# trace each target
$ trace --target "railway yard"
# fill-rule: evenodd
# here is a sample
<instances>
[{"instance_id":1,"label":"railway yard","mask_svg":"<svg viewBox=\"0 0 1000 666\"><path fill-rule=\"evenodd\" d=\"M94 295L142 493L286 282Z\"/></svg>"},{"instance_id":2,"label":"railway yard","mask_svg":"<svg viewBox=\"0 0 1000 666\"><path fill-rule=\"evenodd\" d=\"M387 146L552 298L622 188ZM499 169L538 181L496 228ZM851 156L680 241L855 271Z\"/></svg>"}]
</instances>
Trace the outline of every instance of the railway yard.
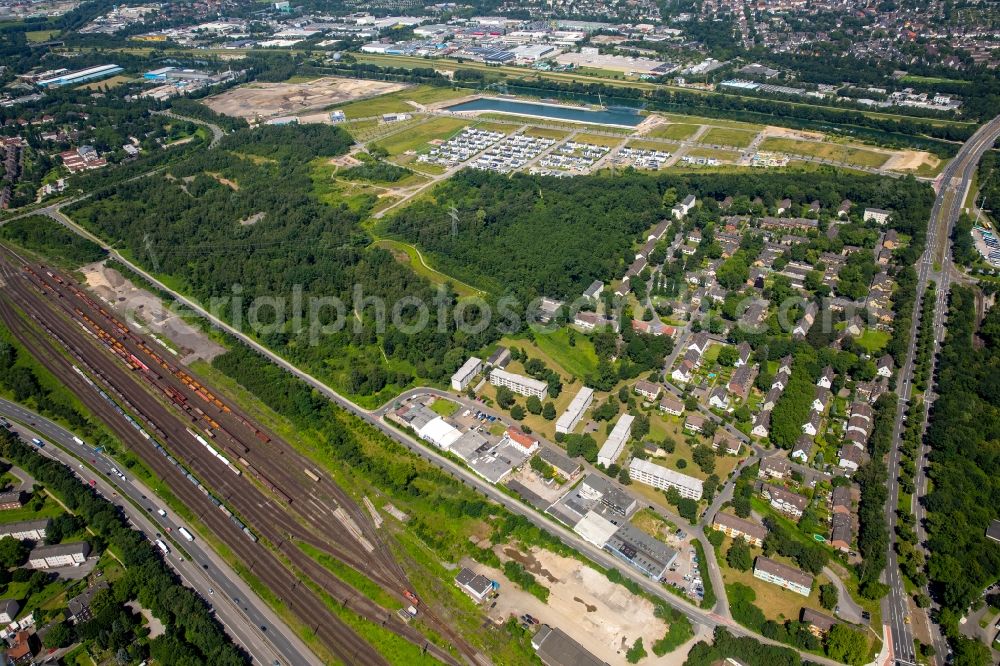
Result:
<instances>
[{"instance_id":1,"label":"railway yard","mask_svg":"<svg viewBox=\"0 0 1000 666\"><path fill-rule=\"evenodd\" d=\"M386 664L385 658L330 607L336 604L395 634L445 664L488 663L487 659L408 591L413 588L368 515L355 501L290 445L258 425L185 368L160 354L155 344L110 314L67 276L26 260L0 245L0 275L5 287L0 298L0 317L13 334L174 493L259 581L306 627L332 656L345 663ZM428 641L414 625L348 586L298 547L299 542L329 555L373 580L404 607L416 605L420 622L454 646L454 653Z\"/></svg>"}]
</instances>

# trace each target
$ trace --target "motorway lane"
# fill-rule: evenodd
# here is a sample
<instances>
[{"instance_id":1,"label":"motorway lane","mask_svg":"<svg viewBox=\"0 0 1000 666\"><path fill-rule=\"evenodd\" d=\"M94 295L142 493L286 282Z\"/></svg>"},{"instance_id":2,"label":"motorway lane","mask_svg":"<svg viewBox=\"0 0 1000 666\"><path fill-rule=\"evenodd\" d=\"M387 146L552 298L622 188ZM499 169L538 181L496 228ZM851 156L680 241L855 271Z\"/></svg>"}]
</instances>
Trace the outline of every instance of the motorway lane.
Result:
<instances>
[{"instance_id":1,"label":"motorway lane","mask_svg":"<svg viewBox=\"0 0 1000 666\"><path fill-rule=\"evenodd\" d=\"M898 393L900 398L893 430L893 447L890 452L888 466L889 479L888 484L889 498L886 504L886 519L890 535L887 567L883 577L892 590L883 601L883 618L890 623L894 652L897 663L915 664L912 629L909 623L909 598L901 579L894 547L896 518L895 512L899 493L898 481L899 443L904 427L904 417L911 398L915 347L919 325L920 303L929 281L933 278L938 282L933 323L934 337L937 342L944 338L948 295L952 278L951 254L949 241L953 226L960 214L963 203L982 154L995 143L1000 133L1000 116L980 128L962 148L942 174L940 190L931 211L925 252L918 265L918 305L911 326L908 353L898 377ZM948 651L938 627L930 625L936 653L935 663L941 663ZM926 462L926 444L922 442L919 459ZM921 512L919 496L914 498L918 519ZM927 391L927 398L933 398L933 388ZM924 478L923 491L927 487Z\"/></svg>"},{"instance_id":2,"label":"motorway lane","mask_svg":"<svg viewBox=\"0 0 1000 666\"><path fill-rule=\"evenodd\" d=\"M93 478L98 490L110 501L122 507L132 524L152 539L159 537L172 542L170 554L163 559L185 582L213 607L216 616L234 641L248 652L257 664L319 664L318 660L284 622L209 548L199 538L190 543L178 536L177 530L182 524L175 521L171 513L164 517L154 511L164 506L149 490L132 478L124 481L110 471L115 462L88 447L84 449L75 443L71 432L16 403L0 398L0 413L14 424L14 428L27 442L36 435L47 444L40 452L69 466L85 482ZM181 550L189 556L183 557Z\"/></svg>"}]
</instances>

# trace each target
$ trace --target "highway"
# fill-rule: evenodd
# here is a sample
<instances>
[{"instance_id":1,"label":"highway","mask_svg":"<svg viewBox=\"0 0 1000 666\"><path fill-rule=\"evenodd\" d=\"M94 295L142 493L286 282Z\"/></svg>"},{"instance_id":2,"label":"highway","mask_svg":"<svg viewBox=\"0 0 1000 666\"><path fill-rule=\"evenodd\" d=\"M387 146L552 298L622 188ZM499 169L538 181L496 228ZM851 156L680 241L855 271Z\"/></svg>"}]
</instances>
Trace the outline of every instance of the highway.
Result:
<instances>
[{"instance_id":1,"label":"highway","mask_svg":"<svg viewBox=\"0 0 1000 666\"><path fill-rule=\"evenodd\" d=\"M156 512L165 505L140 483L126 475L127 482L110 471L116 463L102 454L76 444L70 431L16 403L0 398L0 414L12 422L14 430L26 441L36 436L47 444L39 452L61 462L75 471L82 483L95 482L95 488L110 501L122 508L135 529L143 531L149 539L160 538L169 542L172 551L164 559L183 581L211 605L218 619L235 642L246 650L256 664L319 664L318 660L301 641L212 549L204 547L202 540L186 541L175 531L182 525L168 511L165 517ZM269 627L270 631L262 631L260 627Z\"/></svg>"},{"instance_id":2,"label":"highway","mask_svg":"<svg viewBox=\"0 0 1000 666\"><path fill-rule=\"evenodd\" d=\"M893 445L887 462L889 494L885 510L887 525L890 534L887 566L883 578L892 590L883 600L882 614L891 631L893 655L898 664L915 664L911 619L911 603L902 581L894 547L897 503L899 495L898 479L900 456L899 445L904 426L905 415L910 405L916 344L920 321L920 304L930 279L937 282L933 329L936 344L943 340L945 333L948 295L955 272L951 262L950 237L981 157L1000 137L1000 115L981 127L962 147L942 174L940 190L932 208L924 253L918 265L917 301L911 326L908 350L897 379L897 392L900 398L893 428ZM937 663L943 663L947 650L939 628L929 623L937 656L933 659ZM914 500L919 505L920 495L927 490L926 480L921 473L918 479L918 492ZM926 444L921 444L919 467L926 465ZM929 403L933 397L933 387L926 392L925 400Z\"/></svg>"}]
</instances>

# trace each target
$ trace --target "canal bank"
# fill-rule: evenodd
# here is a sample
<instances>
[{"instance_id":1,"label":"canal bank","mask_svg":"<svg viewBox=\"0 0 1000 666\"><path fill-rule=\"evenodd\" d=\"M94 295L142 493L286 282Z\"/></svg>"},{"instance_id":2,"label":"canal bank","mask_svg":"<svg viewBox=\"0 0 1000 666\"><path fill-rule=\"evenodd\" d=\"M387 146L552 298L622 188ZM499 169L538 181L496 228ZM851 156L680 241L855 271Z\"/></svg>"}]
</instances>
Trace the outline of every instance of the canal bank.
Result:
<instances>
[{"instance_id":1,"label":"canal bank","mask_svg":"<svg viewBox=\"0 0 1000 666\"><path fill-rule=\"evenodd\" d=\"M635 109L624 107L617 107L594 110L583 107L539 102L531 102L495 97L480 97L472 100L449 106L441 107L441 111L458 114L476 115L487 112L501 113L533 118L634 129L646 119Z\"/></svg>"}]
</instances>

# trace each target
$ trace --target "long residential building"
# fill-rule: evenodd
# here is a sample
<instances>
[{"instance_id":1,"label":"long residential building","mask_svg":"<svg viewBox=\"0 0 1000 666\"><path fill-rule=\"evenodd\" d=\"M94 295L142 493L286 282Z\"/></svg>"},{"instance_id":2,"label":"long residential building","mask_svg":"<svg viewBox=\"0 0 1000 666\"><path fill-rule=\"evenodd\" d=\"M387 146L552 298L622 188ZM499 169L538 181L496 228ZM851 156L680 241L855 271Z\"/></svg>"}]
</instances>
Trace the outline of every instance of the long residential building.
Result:
<instances>
[{"instance_id":1,"label":"long residential building","mask_svg":"<svg viewBox=\"0 0 1000 666\"><path fill-rule=\"evenodd\" d=\"M767 528L760 524L735 516L720 512L714 516L712 528L732 538L741 537L754 546L761 547L768 533Z\"/></svg>"},{"instance_id":2,"label":"long residential building","mask_svg":"<svg viewBox=\"0 0 1000 666\"><path fill-rule=\"evenodd\" d=\"M534 396L540 398L545 397L548 387L545 382L497 368L494 368L490 374L490 383L496 386L503 386L518 394L526 396Z\"/></svg>"},{"instance_id":3,"label":"long residential building","mask_svg":"<svg viewBox=\"0 0 1000 666\"><path fill-rule=\"evenodd\" d=\"M633 458L629 467L629 471L631 479L662 490L666 490L674 487L681 496L700 501L703 491L703 482L699 479L695 478L639 458Z\"/></svg>"},{"instance_id":4,"label":"long residential building","mask_svg":"<svg viewBox=\"0 0 1000 666\"><path fill-rule=\"evenodd\" d=\"M593 401L594 390L584 385L577 393L563 414L557 420L555 428L556 432L565 433L569 433L573 431L587 409L589 408Z\"/></svg>"},{"instance_id":5,"label":"long residential building","mask_svg":"<svg viewBox=\"0 0 1000 666\"><path fill-rule=\"evenodd\" d=\"M454 391L462 391L466 389L474 377L478 375L482 370L483 366L482 360L476 357L471 357L451 376L451 386Z\"/></svg>"},{"instance_id":6,"label":"long residential building","mask_svg":"<svg viewBox=\"0 0 1000 666\"><path fill-rule=\"evenodd\" d=\"M38 519L4 524L0 526L0 538L11 537L17 540L28 540L39 541L44 540L50 523L49 519Z\"/></svg>"},{"instance_id":7,"label":"long residential building","mask_svg":"<svg viewBox=\"0 0 1000 666\"><path fill-rule=\"evenodd\" d=\"M28 568L35 569L44 569L68 566L76 566L85 562L90 552L90 545L86 542L71 543L36 547L30 553L28 559Z\"/></svg>"},{"instance_id":8,"label":"long residential building","mask_svg":"<svg viewBox=\"0 0 1000 666\"><path fill-rule=\"evenodd\" d=\"M632 424L634 420L633 416L629 414L625 414L619 420L598 453L598 463L602 464L606 467L614 463L621 454L630 436Z\"/></svg>"},{"instance_id":9,"label":"long residential building","mask_svg":"<svg viewBox=\"0 0 1000 666\"><path fill-rule=\"evenodd\" d=\"M805 572L763 556L758 556L755 561L753 573L754 577L779 586L807 597L810 595L814 578Z\"/></svg>"}]
</instances>

